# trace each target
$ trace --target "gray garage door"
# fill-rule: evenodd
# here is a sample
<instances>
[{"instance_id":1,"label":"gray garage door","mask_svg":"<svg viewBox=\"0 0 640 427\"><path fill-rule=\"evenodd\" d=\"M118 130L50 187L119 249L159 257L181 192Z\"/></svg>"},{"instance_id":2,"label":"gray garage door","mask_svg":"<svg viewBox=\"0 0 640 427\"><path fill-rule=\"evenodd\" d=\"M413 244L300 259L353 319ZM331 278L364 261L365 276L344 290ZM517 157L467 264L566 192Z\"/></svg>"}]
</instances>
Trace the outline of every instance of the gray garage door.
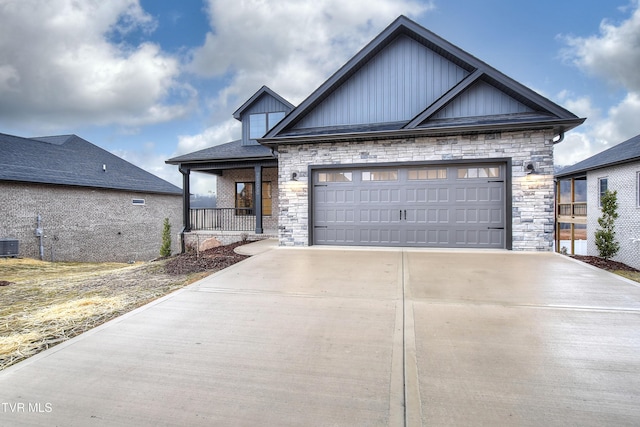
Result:
<instances>
[{"instance_id":1,"label":"gray garage door","mask_svg":"<svg viewBox=\"0 0 640 427\"><path fill-rule=\"evenodd\" d=\"M336 169L332 170L317 170L312 173L313 197L313 243L321 245L421 246L428 247L505 248L505 168L503 164L466 164L437 166Z\"/></svg>"}]
</instances>

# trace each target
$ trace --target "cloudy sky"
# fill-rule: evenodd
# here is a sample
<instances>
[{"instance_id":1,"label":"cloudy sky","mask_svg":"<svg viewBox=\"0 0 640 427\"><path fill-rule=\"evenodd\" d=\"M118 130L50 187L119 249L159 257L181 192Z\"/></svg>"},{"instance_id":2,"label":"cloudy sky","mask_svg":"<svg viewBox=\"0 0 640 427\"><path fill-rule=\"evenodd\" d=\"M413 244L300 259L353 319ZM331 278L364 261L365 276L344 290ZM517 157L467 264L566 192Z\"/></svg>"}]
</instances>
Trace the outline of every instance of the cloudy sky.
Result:
<instances>
[{"instance_id":1,"label":"cloudy sky","mask_svg":"<svg viewBox=\"0 0 640 427\"><path fill-rule=\"evenodd\" d=\"M296 105L400 14L406 15L437 34L587 120L585 124L567 134L565 141L556 147L556 164L569 165L640 133L640 0L542 0L523 2L505 0L130 0L0 0L0 132L27 137L74 133L181 187L181 178L176 167L163 164L170 157L240 138L240 127L230 114L264 84ZM205 194L212 189L212 180L198 178L192 191Z\"/></svg>"}]
</instances>

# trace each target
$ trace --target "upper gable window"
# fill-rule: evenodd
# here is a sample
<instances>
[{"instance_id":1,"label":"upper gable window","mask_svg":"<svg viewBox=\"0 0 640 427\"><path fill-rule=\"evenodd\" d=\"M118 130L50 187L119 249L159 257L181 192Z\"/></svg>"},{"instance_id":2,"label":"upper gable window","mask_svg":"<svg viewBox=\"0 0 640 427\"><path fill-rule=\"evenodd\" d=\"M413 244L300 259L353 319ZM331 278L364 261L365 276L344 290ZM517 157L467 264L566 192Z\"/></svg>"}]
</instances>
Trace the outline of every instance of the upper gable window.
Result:
<instances>
[{"instance_id":1,"label":"upper gable window","mask_svg":"<svg viewBox=\"0 0 640 427\"><path fill-rule=\"evenodd\" d=\"M250 114L249 121L249 139L255 139L263 137L267 132L269 130L275 126L278 122L284 118L286 112L272 112L268 113L264 113Z\"/></svg>"}]
</instances>

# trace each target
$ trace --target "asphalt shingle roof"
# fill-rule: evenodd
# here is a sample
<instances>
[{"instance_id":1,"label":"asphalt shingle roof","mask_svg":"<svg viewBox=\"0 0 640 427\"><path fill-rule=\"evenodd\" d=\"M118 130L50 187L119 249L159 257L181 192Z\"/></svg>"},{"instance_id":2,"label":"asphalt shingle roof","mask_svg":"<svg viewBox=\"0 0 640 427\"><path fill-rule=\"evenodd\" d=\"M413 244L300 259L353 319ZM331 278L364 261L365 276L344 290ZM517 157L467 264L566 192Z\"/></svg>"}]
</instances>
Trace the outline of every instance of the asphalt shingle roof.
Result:
<instances>
[{"instance_id":1,"label":"asphalt shingle roof","mask_svg":"<svg viewBox=\"0 0 640 427\"><path fill-rule=\"evenodd\" d=\"M190 153L167 160L166 163L171 164L207 162L225 161L234 160L243 160L275 158L270 148L260 145L242 145L241 139L227 143L214 146L201 150Z\"/></svg>"},{"instance_id":2,"label":"asphalt shingle roof","mask_svg":"<svg viewBox=\"0 0 640 427\"><path fill-rule=\"evenodd\" d=\"M640 134L630 139L614 146L604 151L573 165L562 169L556 176L565 176L602 168L613 165L635 161L640 161Z\"/></svg>"},{"instance_id":3,"label":"asphalt shingle roof","mask_svg":"<svg viewBox=\"0 0 640 427\"><path fill-rule=\"evenodd\" d=\"M150 193L173 194L182 194L182 190L178 187L75 135L66 135L32 138L24 138L0 133L0 181L15 181L113 189Z\"/></svg>"}]
</instances>

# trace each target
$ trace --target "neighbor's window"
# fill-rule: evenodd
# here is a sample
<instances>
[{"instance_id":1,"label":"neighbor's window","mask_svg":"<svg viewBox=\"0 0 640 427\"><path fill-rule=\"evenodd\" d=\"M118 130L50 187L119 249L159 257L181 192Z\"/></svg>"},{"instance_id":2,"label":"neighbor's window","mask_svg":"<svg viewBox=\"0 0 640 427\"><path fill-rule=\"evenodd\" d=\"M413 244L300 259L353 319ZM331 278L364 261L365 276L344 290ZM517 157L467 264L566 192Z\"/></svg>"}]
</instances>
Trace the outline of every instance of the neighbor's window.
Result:
<instances>
[{"instance_id":1,"label":"neighbor's window","mask_svg":"<svg viewBox=\"0 0 640 427\"><path fill-rule=\"evenodd\" d=\"M135 205L145 205L145 199L132 199L132 204Z\"/></svg>"},{"instance_id":2,"label":"neighbor's window","mask_svg":"<svg viewBox=\"0 0 640 427\"><path fill-rule=\"evenodd\" d=\"M491 178L496 178L500 177L500 167L469 167L467 168L458 168L458 178L461 179Z\"/></svg>"},{"instance_id":3,"label":"neighbor's window","mask_svg":"<svg viewBox=\"0 0 640 427\"><path fill-rule=\"evenodd\" d=\"M249 117L249 135L250 139L255 139L263 137L267 132L269 130L275 126L278 122L284 118L286 112L273 112L269 113L263 113L251 114Z\"/></svg>"},{"instance_id":4,"label":"neighbor's window","mask_svg":"<svg viewBox=\"0 0 640 427\"><path fill-rule=\"evenodd\" d=\"M608 179L606 178L600 178L598 181L599 195L598 202L598 206L601 206L601 200L605 193L608 189Z\"/></svg>"},{"instance_id":5,"label":"neighbor's window","mask_svg":"<svg viewBox=\"0 0 640 427\"><path fill-rule=\"evenodd\" d=\"M253 199L254 201L254 182L237 182L236 187L235 206L237 215L255 215ZM264 217L272 214L272 189L271 182L262 182L262 208Z\"/></svg>"},{"instance_id":6,"label":"neighbor's window","mask_svg":"<svg viewBox=\"0 0 640 427\"><path fill-rule=\"evenodd\" d=\"M385 171L362 171L362 181L398 181L398 170L387 170Z\"/></svg>"},{"instance_id":7,"label":"neighbor's window","mask_svg":"<svg viewBox=\"0 0 640 427\"><path fill-rule=\"evenodd\" d=\"M352 172L319 172L318 175L318 182L352 182Z\"/></svg>"},{"instance_id":8,"label":"neighbor's window","mask_svg":"<svg viewBox=\"0 0 640 427\"><path fill-rule=\"evenodd\" d=\"M637 196L637 206L640 207L640 172L637 172L637 177L636 182L637 186L636 188Z\"/></svg>"},{"instance_id":9,"label":"neighbor's window","mask_svg":"<svg viewBox=\"0 0 640 427\"><path fill-rule=\"evenodd\" d=\"M412 169L408 170L408 180L436 180L447 179L447 168L426 168L424 169Z\"/></svg>"}]
</instances>

